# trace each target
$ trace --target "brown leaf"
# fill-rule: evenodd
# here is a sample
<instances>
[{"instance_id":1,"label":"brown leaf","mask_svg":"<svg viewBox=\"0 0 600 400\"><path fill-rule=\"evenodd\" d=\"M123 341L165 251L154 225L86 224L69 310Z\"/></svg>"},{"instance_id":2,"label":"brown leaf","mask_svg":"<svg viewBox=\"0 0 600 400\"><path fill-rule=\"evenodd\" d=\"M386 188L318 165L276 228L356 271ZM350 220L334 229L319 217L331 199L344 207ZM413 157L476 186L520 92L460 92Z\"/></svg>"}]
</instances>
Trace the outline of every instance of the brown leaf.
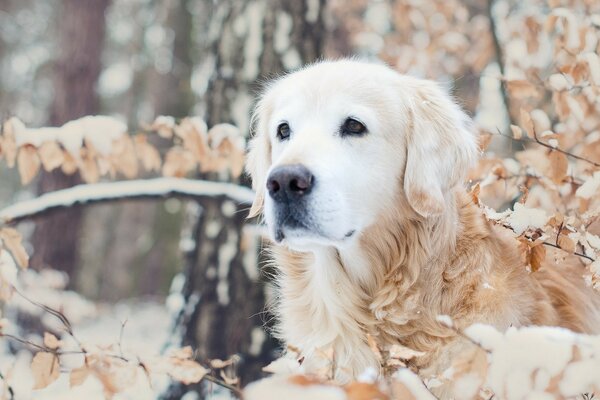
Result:
<instances>
[{"instance_id":1,"label":"brown leaf","mask_svg":"<svg viewBox=\"0 0 600 400\"><path fill-rule=\"evenodd\" d=\"M160 155L157 149L148 142L146 136L141 134L137 134L134 139L135 147L137 155L143 166L145 170L150 171L160 171L161 166L162 162Z\"/></svg>"},{"instance_id":2,"label":"brown leaf","mask_svg":"<svg viewBox=\"0 0 600 400\"><path fill-rule=\"evenodd\" d=\"M479 135L478 143L479 147L479 150L482 152L486 151L493 138L493 135L489 133L483 133Z\"/></svg>"},{"instance_id":3,"label":"brown leaf","mask_svg":"<svg viewBox=\"0 0 600 400\"><path fill-rule=\"evenodd\" d=\"M514 139L519 140L521 139L523 135L523 131L519 126L513 125L511 124L510 126L512 134Z\"/></svg>"},{"instance_id":4,"label":"brown leaf","mask_svg":"<svg viewBox=\"0 0 600 400\"><path fill-rule=\"evenodd\" d=\"M545 260L546 254L546 250L545 245L539 244L531 248L530 258L529 263L530 261L531 271L534 272L538 270L542 267Z\"/></svg>"},{"instance_id":5,"label":"brown leaf","mask_svg":"<svg viewBox=\"0 0 600 400\"><path fill-rule=\"evenodd\" d=\"M524 80L510 80L506 82L506 86L508 90L510 95L518 99L523 99L531 97L537 97L539 93L536 87L528 81Z\"/></svg>"},{"instance_id":6,"label":"brown leaf","mask_svg":"<svg viewBox=\"0 0 600 400\"><path fill-rule=\"evenodd\" d=\"M535 136L534 127L533 121L529 113L525 109L521 108L520 111L520 115L521 125L525 130L525 131L530 137L534 137Z\"/></svg>"},{"instance_id":7,"label":"brown leaf","mask_svg":"<svg viewBox=\"0 0 600 400\"><path fill-rule=\"evenodd\" d=\"M63 152L59 145L53 141L49 141L43 143L38 149L38 153L41 160L42 165L45 171L51 171L61 166L64 161L64 157Z\"/></svg>"},{"instance_id":8,"label":"brown leaf","mask_svg":"<svg viewBox=\"0 0 600 400\"><path fill-rule=\"evenodd\" d=\"M568 160L565 154L557 151L551 151L548 157L550 162L549 165L550 168L548 172L548 176L554 183L558 184L562 183L567 174L568 164Z\"/></svg>"},{"instance_id":9,"label":"brown leaf","mask_svg":"<svg viewBox=\"0 0 600 400\"><path fill-rule=\"evenodd\" d=\"M14 117L6 121L3 125L3 135L0 143L2 148L2 152L6 160L7 164L10 169L14 167L17 155L17 149L14 132L16 129L14 125L17 124L23 124Z\"/></svg>"},{"instance_id":10,"label":"brown leaf","mask_svg":"<svg viewBox=\"0 0 600 400\"><path fill-rule=\"evenodd\" d=\"M87 378L90 374L90 372L86 365L82 366L83 367L73 369L70 373L69 381L70 383L70 388L81 385Z\"/></svg>"},{"instance_id":11,"label":"brown leaf","mask_svg":"<svg viewBox=\"0 0 600 400\"><path fill-rule=\"evenodd\" d=\"M344 388L347 396L347 400L387 400L390 398L388 396L381 392L377 385L375 384L360 382L352 382Z\"/></svg>"},{"instance_id":12,"label":"brown leaf","mask_svg":"<svg viewBox=\"0 0 600 400\"><path fill-rule=\"evenodd\" d=\"M560 248L565 251L571 254L575 253L576 244L572 239L565 235L561 234L558 237L557 243Z\"/></svg>"},{"instance_id":13,"label":"brown leaf","mask_svg":"<svg viewBox=\"0 0 600 400\"><path fill-rule=\"evenodd\" d=\"M27 268L29 264L29 257L22 244L22 238L19 232L13 228L5 227L0 230L0 238L7 250L9 250L13 257L17 263L21 268Z\"/></svg>"},{"instance_id":14,"label":"brown leaf","mask_svg":"<svg viewBox=\"0 0 600 400\"><path fill-rule=\"evenodd\" d=\"M210 372L209 370L203 367L198 363L192 360L188 360L176 358L172 358L171 367L168 371L168 374L174 379L187 385L196 383L203 379L206 374Z\"/></svg>"},{"instance_id":15,"label":"brown leaf","mask_svg":"<svg viewBox=\"0 0 600 400\"><path fill-rule=\"evenodd\" d=\"M208 142L208 137L205 122L196 118L185 118L175 129L176 134L183 139L183 147L194 155L196 161L202 163L204 160L211 152Z\"/></svg>"},{"instance_id":16,"label":"brown leaf","mask_svg":"<svg viewBox=\"0 0 600 400\"><path fill-rule=\"evenodd\" d=\"M61 171L67 175L71 175L75 173L78 169L77 163L73 156L67 151L63 151L63 154L64 160L61 166Z\"/></svg>"},{"instance_id":17,"label":"brown leaf","mask_svg":"<svg viewBox=\"0 0 600 400\"><path fill-rule=\"evenodd\" d=\"M79 170L84 181L88 183L93 183L97 182L100 178L100 172L99 167L97 162L97 158L98 154L90 143L86 143L86 145L80 149L81 157L81 162Z\"/></svg>"},{"instance_id":18,"label":"brown leaf","mask_svg":"<svg viewBox=\"0 0 600 400\"><path fill-rule=\"evenodd\" d=\"M63 342L57 339L57 337L50 333L46 332L44 334L44 345L49 348L52 349L56 349L62 346Z\"/></svg>"},{"instance_id":19,"label":"brown leaf","mask_svg":"<svg viewBox=\"0 0 600 400\"><path fill-rule=\"evenodd\" d=\"M417 398L413 392L403 383L394 378L391 382L392 399L413 400L417 400Z\"/></svg>"},{"instance_id":20,"label":"brown leaf","mask_svg":"<svg viewBox=\"0 0 600 400\"><path fill-rule=\"evenodd\" d=\"M35 390L44 388L59 378L60 372L58 357L51 353L45 352L38 352L34 357L31 364L31 371L35 382L33 389Z\"/></svg>"},{"instance_id":21,"label":"brown leaf","mask_svg":"<svg viewBox=\"0 0 600 400\"><path fill-rule=\"evenodd\" d=\"M25 145L20 147L17 159L18 167L21 179L21 183L24 185L29 183L38 173L40 169L41 164L40 159L37 153L37 149L31 145Z\"/></svg>"},{"instance_id":22,"label":"brown leaf","mask_svg":"<svg viewBox=\"0 0 600 400\"><path fill-rule=\"evenodd\" d=\"M138 159L135 150L134 144L130 136L126 135L114 140L112 145L111 164L126 177L130 179L136 177L138 173Z\"/></svg>"},{"instance_id":23,"label":"brown leaf","mask_svg":"<svg viewBox=\"0 0 600 400\"><path fill-rule=\"evenodd\" d=\"M235 362L234 361L233 359L224 360L218 359L213 359L211 360L210 361L210 366L213 368L217 369L221 369L231 365Z\"/></svg>"},{"instance_id":24,"label":"brown leaf","mask_svg":"<svg viewBox=\"0 0 600 400\"><path fill-rule=\"evenodd\" d=\"M196 168L197 163L193 154L189 151L178 147L174 147L167 152L162 169L162 173L164 176L175 177L182 177Z\"/></svg>"}]
</instances>

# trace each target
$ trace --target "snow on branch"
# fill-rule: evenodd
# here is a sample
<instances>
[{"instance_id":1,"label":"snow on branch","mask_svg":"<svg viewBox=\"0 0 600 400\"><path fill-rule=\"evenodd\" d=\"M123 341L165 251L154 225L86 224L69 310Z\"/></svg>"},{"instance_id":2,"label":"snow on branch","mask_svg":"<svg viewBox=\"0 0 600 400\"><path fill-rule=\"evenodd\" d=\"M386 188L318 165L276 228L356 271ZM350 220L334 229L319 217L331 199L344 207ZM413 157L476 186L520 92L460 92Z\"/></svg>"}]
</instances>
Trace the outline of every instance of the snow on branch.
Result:
<instances>
[{"instance_id":1,"label":"snow on branch","mask_svg":"<svg viewBox=\"0 0 600 400\"><path fill-rule=\"evenodd\" d=\"M78 185L73 187L44 194L37 198L20 202L0 210L0 221L7 223L13 223L39 215L53 209L69 207L76 204L81 204L138 198L149 198L171 196L178 196L198 198L205 197L226 197L240 204L251 204L254 198L254 192L250 189L236 184L177 178L157 178L153 179L133 180Z\"/></svg>"},{"instance_id":2,"label":"snow on branch","mask_svg":"<svg viewBox=\"0 0 600 400\"><path fill-rule=\"evenodd\" d=\"M168 177L183 177L196 172L215 172L227 174L232 178L237 179L243 171L245 140L239 129L229 124L216 124L209 129L200 117L187 117L176 123L174 118L163 116L157 118L151 125L143 124L145 131L131 136L127 131L127 126L116 118L105 116L86 116L67 123L60 127L30 128L14 116L3 123L0 135L0 158L4 158L9 168L17 167L23 184L30 184L42 169L48 172L58 169L68 175L78 172L86 183L96 183L103 175L113 178L119 174L129 179L137 178L143 170L159 173ZM159 135L164 143L160 148L165 154L151 143L154 131Z\"/></svg>"}]
</instances>

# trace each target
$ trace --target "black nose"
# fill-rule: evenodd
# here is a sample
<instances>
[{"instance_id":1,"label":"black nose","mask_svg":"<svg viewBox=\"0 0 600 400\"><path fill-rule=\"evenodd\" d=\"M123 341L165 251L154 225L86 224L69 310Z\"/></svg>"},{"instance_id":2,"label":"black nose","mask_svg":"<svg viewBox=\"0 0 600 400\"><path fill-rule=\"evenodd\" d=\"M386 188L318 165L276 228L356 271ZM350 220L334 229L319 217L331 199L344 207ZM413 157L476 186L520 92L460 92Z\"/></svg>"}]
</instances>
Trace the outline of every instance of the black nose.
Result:
<instances>
[{"instance_id":1,"label":"black nose","mask_svg":"<svg viewBox=\"0 0 600 400\"><path fill-rule=\"evenodd\" d=\"M314 183L314 177L308 169L301 165L297 164L295 165L286 165L275 168L270 174L267 181L267 188L271 197L278 202L288 201L296 199L309 193Z\"/></svg>"}]
</instances>

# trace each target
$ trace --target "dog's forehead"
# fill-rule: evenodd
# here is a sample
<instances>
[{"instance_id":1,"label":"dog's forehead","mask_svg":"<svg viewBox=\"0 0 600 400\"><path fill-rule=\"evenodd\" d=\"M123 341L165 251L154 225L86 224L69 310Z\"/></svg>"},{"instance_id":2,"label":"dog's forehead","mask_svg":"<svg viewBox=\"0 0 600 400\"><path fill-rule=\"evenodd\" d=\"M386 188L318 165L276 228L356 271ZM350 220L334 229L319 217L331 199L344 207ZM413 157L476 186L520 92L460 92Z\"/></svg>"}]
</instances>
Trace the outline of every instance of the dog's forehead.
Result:
<instances>
[{"instance_id":1,"label":"dog's forehead","mask_svg":"<svg viewBox=\"0 0 600 400\"><path fill-rule=\"evenodd\" d=\"M310 108L342 103L350 103L361 104L366 107L375 105L381 110L383 104L393 101L392 96L397 94L394 86L400 75L385 66L353 61L320 62L319 63L289 74L272 83L265 93L264 97L271 105L274 110L291 107L296 108L305 106Z\"/></svg>"}]
</instances>

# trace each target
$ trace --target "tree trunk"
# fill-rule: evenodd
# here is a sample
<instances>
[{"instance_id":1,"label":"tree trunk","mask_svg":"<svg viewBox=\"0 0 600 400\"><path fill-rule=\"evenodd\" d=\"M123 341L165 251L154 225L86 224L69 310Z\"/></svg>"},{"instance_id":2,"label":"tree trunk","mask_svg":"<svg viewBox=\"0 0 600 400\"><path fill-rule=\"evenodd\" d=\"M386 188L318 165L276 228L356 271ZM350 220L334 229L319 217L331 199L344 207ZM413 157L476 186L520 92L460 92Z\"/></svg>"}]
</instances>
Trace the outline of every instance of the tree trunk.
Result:
<instances>
[{"instance_id":1,"label":"tree trunk","mask_svg":"<svg viewBox=\"0 0 600 400\"><path fill-rule=\"evenodd\" d=\"M59 21L61 35L59 48L60 52L56 65L54 80L54 99L52 104L50 121L51 125L58 126L70 120L96 113L98 109L98 101L95 88L101 68L101 56L105 32L105 12L110 0L63 0L61 17ZM32 240L34 251L31 264L38 268L49 266L67 272L73 283L78 257L78 246L82 216L82 210L76 207L67 211L61 211L38 221ZM38 188L39 194L72 186L80 182L78 174L68 176L59 171L42 174Z\"/></svg>"},{"instance_id":2,"label":"tree trunk","mask_svg":"<svg viewBox=\"0 0 600 400\"><path fill-rule=\"evenodd\" d=\"M186 302L179 323L183 344L197 348L200 360L219 358L224 359L236 353L239 357L236 374L240 377L242 385L261 376L261 370L276 354L277 344L265 330L265 280L260 275L258 256L259 241L243 231L247 211L221 199L210 199L200 203L191 228L193 246L187 251L186 280L183 293ZM217 2L205 0L203 6L208 17L207 42L203 51L213 68L208 80L203 104L208 125L226 122L235 124L245 136L249 130L249 118L260 81L286 70L295 69L322 56L324 37L324 0L310 1L259 0L244 2L229 0ZM178 399L188 388L173 386L165 398Z\"/></svg>"}]
</instances>

